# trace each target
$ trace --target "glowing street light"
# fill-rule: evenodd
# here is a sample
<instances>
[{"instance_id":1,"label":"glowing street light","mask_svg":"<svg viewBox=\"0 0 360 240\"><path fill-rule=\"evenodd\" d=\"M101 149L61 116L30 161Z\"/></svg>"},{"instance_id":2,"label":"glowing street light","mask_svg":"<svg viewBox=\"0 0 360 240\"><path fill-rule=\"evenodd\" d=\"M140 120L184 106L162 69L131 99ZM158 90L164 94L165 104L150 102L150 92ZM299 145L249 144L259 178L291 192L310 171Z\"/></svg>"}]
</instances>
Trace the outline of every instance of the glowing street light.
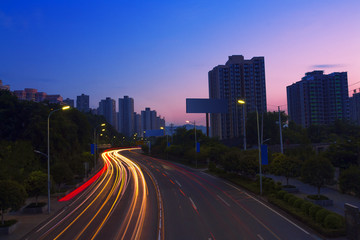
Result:
<instances>
[{"instance_id":1,"label":"glowing street light","mask_svg":"<svg viewBox=\"0 0 360 240\"><path fill-rule=\"evenodd\" d=\"M244 100L240 99L239 98L238 103L244 106L242 106L243 112L243 138L244 150L246 150L246 133L245 120L246 122L245 117L245 106L246 102Z\"/></svg>"},{"instance_id":2,"label":"glowing street light","mask_svg":"<svg viewBox=\"0 0 360 240\"><path fill-rule=\"evenodd\" d=\"M62 110L66 110L70 109L70 106L65 106L61 108L51 111L48 116L47 126L48 130L48 150L47 154L48 160L47 166L48 184L48 212L50 215L50 188L51 184L50 179L50 118L53 113Z\"/></svg>"}]
</instances>

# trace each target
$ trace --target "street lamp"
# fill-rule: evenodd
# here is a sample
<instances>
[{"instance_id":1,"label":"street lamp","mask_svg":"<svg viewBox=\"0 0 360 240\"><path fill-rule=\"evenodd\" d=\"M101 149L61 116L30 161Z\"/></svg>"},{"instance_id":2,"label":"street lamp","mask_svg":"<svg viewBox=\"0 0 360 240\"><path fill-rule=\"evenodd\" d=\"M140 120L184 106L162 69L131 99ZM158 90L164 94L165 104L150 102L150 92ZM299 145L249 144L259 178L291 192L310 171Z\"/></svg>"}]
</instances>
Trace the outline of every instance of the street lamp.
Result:
<instances>
[{"instance_id":1,"label":"street lamp","mask_svg":"<svg viewBox=\"0 0 360 240\"><path fill-rule=\"evenodd\" d=\"M197 150L197 144L196 129L196 124L195 119L193 122L187 121L185 122L187 123L194 124L194 128L195 140L195 149L196 163L196 169L197 167L197 154L196 156Z\"/></svg>"},{"instance_id":2,"label":"street lamp","mask_svg":"<svg viewBox=\"0 0 360 240\"><path fill-rule=\"evenodd\" d=\"M107 124L103 123L101 124L100 124L94 128L94 168L95 170L96 162L96 148L97 150L96 143L96 129L101 126L102 127L103 127Z\"/></svg>"},{"instance_id":3,"label":"street lamp","mask_svg":"<svg viewBox=\"0 0 360 240\"><path fill-rule=\"evenodd\" d=\"M245 121L246 123L245 116L245 103L247 103L243 100L242 99L238 100L238 103L244 106L242 106L243 112L243 138L244 150L246 150L246 144L247 146L246 139L246 132Z\"/></svg>"},{"instance_id":4,"label":"street lamp","mask_svg":"<svg viewBox=\"0 0 360 240\"><path fill-rule=\"evenodd\" d=\"M48 116L47 126L48 130L48 155L47 153L48 161L47 165L48 182L48 212L50 215L50 185L51 187L50 178L50 118L53 113L62 110L66 110L70 109L70 106L65 106L61 108L51 111Z\"/></svg>"},{"instance_id":5,"label":"street lamp","mask_svg":"<svg viewBox=\"0 0 360 240\"><path fill-rule=\"evenodd\" d=\"M256 108L257 126L258 144L259 163L259 168L260 186L260 195L262 195L262 172L261 165L262 167L261 160L261 153L260 138L259 123L259 119L258 108L259 107L255 106ZM245 118L244 121L244 144L246 147L245 138ZM247 103L243 100L238 100L238 103L241 104L246 104ZM243 110L244 112L245 105L244 106ZM243 115L245 116L244 113Z\"/></svg>"}]
</instances>

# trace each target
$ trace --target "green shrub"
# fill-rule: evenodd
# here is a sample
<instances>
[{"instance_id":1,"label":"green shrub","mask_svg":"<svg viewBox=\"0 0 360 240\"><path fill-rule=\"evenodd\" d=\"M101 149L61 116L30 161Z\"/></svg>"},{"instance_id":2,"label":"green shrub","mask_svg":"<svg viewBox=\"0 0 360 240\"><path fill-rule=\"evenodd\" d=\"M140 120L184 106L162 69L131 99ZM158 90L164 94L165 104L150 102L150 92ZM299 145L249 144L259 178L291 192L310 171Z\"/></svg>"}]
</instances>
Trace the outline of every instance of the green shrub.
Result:
<instances>
[{"instance_id":1,"label":"green shrub","mask_svg":"<svg viewBox=\"0 0 360 240\"><path fill-rule=\"evenodd\" d=\"M290 206L294 206L293 205L295 201L296 199L297 201L297 197L296 197L293 195L292 195L288 198L287 202L288 202Z\"/></svg>"},{"instance_id":2,"label":"green shrub","mask_svg":"<svg viewBox=\"0 0 360 240\"><path fill-rule=\"evenodd\" d=\"M327 215L324 220L324 225L326 228L333 229L339 229L343 227L343 220L340 216L331 213Z\"/></svg>"},{"instance_id":3,"label":"green shrub","mask_svg":"<svg viewBox=\"0 0 360 240\"><path fill-rule=\"evenodd\" d=\"M282 190L281 190L277 192L276 197L279 199L283 199L285 194L288 193L286 191Z\"/></svg>"},{"instance_id":4,"label":"green shrub","mask_svg":"<svg viewBox=\"0 0 360 240\"><path fill-rule=\"evenodd\" d=\"M287 202L290 197L294 195L288 193L284 194L283 199L283 200Z\"/></svg>"},{"instance_id":5,"label":"green shrub","mask_svg":"<svg viewBox=\"0 0 360 240\"><path fill-rule=\"evenodd\" d=\"M298 198L294 201L293 206L297 208L301 208L301 206L305 201L302 199Z\"/></svg>"},{"instance_id":6,"label":"green shrub","mask_svg":"<svg viewBox=\"0 0 360 240\"><path fill-rule=\"evenodd\" d=\"M314 200L329 200L329 198L323 195L318 195L320 196L316 195L308 195L307 198Z\"/></svg>"},{"instance_id":7,"label":"green shrub","mask_svg":"<svg viewBox=\"0 0 360 240\"><path fill-rule=\"evenodd\" d=\"M302 202L301 208L302 212L303 212L307 215L309 215L309 208L313 206L314 205L310 202L306 201L305 200L303 204Z\"/></svg>"},{"instance_id":8,"label":"green shrub","mask_svg":"<svg viewBox=\"0 0 360 240\"><path fill-rule=\"evenodd\" d=\"M309 210L309 215L314 221L315 219L316 214L319 210L323 209L323 208L317 205L314 205L310 207Z\"/></svg>"},{"instance_id":9,"label":"green shrub","mask_svg":"<svg viewBox=\"0 0 360 240\"><path fill-rule=\"evenodd\" d=\"M316 216L316 222L322 225L323 225L325 217L330 214L332 213L330 212L329 211L325 209L322 209L318 211L315 216Z\"/></svg>"}]
</instances>

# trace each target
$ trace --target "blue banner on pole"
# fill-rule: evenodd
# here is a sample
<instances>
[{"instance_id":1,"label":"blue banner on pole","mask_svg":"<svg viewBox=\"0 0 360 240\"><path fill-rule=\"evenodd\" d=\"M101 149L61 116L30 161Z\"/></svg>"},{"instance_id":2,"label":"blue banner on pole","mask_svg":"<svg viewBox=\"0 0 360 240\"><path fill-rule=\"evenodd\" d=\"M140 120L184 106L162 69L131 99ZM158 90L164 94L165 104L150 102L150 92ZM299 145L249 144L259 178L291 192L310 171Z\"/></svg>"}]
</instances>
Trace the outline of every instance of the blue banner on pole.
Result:
<instances>
[{"instance_id":1,"label":"blue banner on pole","mask_svg":"<svg viewBox=\"0 0 360 240\"><path fill-rule=\"evenodd\" d=\"M169 148L171 144L170 143L169 141L167 145Z\"/></svg>"},{"instance_id":2,"label":"blue banner on pole","mask_svg":"<svg viewBox=\"0 0 360 240\"><path fill-rule=\"evenodd\" d=\"M93 154L94 156L95 152L96 144L91 144L91 154Z\"/></svg>"},{"instance_id":3,"label":"blue banner on pole","mask_svg":"<svg viewBox=\"0 0 360 240\"><path fill-rule=\"evenodd\" d=\"M200 152L200 143L198 141L196 147L196 152Z\"/></svg>"},{"instance_id":4,"label":"blue banner on pole","mask_svg":"<svg viewBox=\"0 0 360 240\"><path fill-rule=\"evenodd\" d=\"M261 144L261 157L262 165L268 165L268 150L267 145L263 144L262 146Z\"/></svg>"}]
</instances>

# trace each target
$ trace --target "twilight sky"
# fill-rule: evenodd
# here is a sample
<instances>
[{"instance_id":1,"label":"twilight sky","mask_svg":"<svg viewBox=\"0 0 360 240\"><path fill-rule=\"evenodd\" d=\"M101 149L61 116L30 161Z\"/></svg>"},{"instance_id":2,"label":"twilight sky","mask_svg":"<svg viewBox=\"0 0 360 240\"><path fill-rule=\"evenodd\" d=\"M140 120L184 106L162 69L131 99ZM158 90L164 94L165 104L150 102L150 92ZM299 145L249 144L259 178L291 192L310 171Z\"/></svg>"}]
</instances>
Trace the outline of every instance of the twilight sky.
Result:
<instances>
[{"instance_id":1,"label":"twilight sky","mask_svg":"<svg viewBox=\"0 0 360 240\"><path fill-rule=\"evenodd\" d=\"M185 114L185 98L208 98L208 71L217 65L225 64L229 55L242 55L247 59L257 56L265 56L265 66L268 110L275 110L279 104L286 111L286 86L300 80L307 71L324 70L326 74L336 71L348 71L349 92L360 87L360 0L179 0L119 0L115 1L67 0L0 0L0 78L14 90L34 88L49 94L57 94L74 99L83 93L90 95L90 107L95 108L100 100L109 97L117 99L127 95L135 99L135 111L139 112L146 107L157 110L158 114L165 117L167 123L184 124L186 120L195 120L200 124L205 124L204 114Z\"/></svg>"}]
</instances>

